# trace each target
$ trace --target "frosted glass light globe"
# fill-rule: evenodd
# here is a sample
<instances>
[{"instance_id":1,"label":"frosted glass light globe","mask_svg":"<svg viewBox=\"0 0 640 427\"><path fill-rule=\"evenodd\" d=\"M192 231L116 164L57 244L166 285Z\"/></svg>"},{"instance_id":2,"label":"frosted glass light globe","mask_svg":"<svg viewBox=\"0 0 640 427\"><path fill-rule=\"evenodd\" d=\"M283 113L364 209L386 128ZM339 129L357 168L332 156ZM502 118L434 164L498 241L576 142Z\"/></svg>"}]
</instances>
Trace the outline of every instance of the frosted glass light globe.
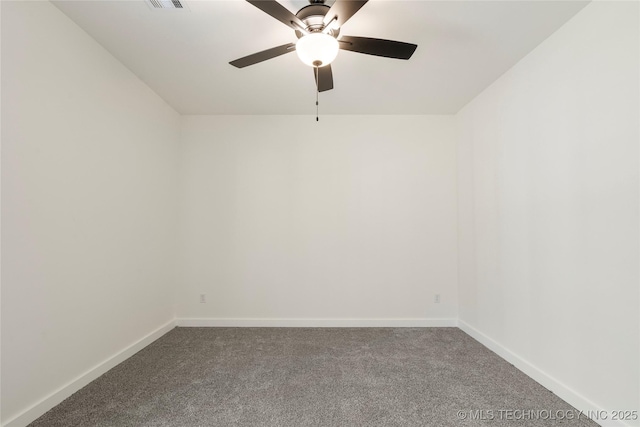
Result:
<instances>
[{"instance_id":1,"label":"frosted glass light globe","mask_svg":"<svg viewBox=\"0 0 640 427\"><path fill-rule=\"evenodd\" d=\"M307 65L314 67L320 67L328 65L336 58L339 50L339 44L337 40L330 35L318 32L306 35L299 39L296 44L296 51L301 61Z\"/></svg>"}]
</instances>

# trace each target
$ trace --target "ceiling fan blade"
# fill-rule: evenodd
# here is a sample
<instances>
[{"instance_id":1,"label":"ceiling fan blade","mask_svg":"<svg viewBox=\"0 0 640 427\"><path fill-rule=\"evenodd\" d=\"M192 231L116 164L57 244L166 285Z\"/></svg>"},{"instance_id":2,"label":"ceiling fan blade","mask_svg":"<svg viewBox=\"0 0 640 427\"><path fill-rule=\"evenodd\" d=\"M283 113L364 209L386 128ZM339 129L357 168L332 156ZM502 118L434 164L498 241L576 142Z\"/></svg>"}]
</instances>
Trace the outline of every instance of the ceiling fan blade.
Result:
<instances>
[{"instance_id":1,"label":"ceiling fan blade","mask_svg":"<svg viewBox=\"0 0 640 427\"><path fill-rule=\"evenodd\" d=\"M331 65L326 66L317 68L317 76L316 73L316 68L313 69L316 80L317 87L319 92L327 91L333 89L333 79Z\"/></svg>"},{"instance_id":2,"label":"ceiling fan blade","mask_svg":"<svg viewBox=\"0 0 640 427\"><path fill-rule=\"evenodd\" d=\"M286 25L296 30L305 29L306 25L297 17L286 8L276 1L274 0L247 0L248 2L274 18L282 22Z\"/></svg>"},{"instance_id":3,"label":"ceiling fan blade","mask_svg":"<svg viewBox=\"0 0 640 427\"><path fill-rule=\"evenodd\" d=\"M243 68L247 66L253 65L260 62L291 52L295 50L295 43L290 43L262 51L230 62L230 64L238 68Z\"/></svg>"},{"instance_id":4,"label":"ceiling fan blade","mask_svg":"<svg viewBox=\"0 0 640 427\"><path fill-rule=\"evenodd\" d=\"M384 57L408 60L417 48L417 45L403 42L389 40L361 37L343 36L339 38L339 45L340 49L366 54Z\"/></svg>"},{"instance_id":5,"label":"ceiling fan blade","mask_svg":"<svg viewBox=\"0 0 640 427\"><path fill-rule=\"evenodd\" d=\"M325 16L323 20L324 25L328 25L335 18L337 22L337 26L340 27L356 13L369 0L336 0Z\"/></svg>"}]
</instances>

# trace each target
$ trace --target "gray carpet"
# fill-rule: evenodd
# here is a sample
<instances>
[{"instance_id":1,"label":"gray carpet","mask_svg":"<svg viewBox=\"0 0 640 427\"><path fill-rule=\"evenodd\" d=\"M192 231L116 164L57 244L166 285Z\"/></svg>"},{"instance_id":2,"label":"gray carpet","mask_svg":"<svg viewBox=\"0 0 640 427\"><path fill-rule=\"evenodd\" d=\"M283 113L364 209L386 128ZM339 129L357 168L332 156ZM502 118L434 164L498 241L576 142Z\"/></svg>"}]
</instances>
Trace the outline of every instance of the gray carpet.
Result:
<instances>
[{"instance_id":1,"label":"gray carpet","mask_svg":"<svg viewBox=\"0 0 640 427\"><path fill-rule=\"evenodd\" d=\"M566 403L457 328L177 328L102 376L35 421L31 426L287 426L500 426L597 426Z\"/></svg>"}]
</instances>

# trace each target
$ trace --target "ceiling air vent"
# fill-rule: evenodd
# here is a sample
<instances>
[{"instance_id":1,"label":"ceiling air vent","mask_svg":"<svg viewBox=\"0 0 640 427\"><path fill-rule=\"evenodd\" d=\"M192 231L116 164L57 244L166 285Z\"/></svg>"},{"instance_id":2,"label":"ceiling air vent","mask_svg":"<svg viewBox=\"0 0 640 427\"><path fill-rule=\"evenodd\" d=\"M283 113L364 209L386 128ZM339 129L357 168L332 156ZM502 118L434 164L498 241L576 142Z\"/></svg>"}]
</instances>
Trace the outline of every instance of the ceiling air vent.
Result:
<instances>
[{"instance_id":1,"label":"ceiling air vent","mask_svg":"<svg viewBox=\"0 0 640 427\"><path fill-rule=\"evenodd\" d=\"M183 4L180 0L146 0L147 4L154 9L183 9L185 8Z\"/></svg>"}]
</instances>

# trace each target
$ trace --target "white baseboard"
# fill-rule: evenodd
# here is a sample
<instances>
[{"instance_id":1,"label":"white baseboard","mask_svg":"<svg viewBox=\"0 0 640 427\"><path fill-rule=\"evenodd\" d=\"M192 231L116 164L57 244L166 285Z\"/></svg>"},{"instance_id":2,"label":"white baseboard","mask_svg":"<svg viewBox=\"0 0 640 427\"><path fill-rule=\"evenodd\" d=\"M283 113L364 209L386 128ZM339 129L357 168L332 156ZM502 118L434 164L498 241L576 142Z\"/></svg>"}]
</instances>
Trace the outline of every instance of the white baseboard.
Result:
<instances>
[{"instance_id":1,"label":"white baseboard","mask_svg":"<svg viewBox=\"0 0 640 427\"><path fill-rule=\"evenodd\" d=\"M176 325L180 327L457 327L457 318L419 318L397 319L355 319L307 318L293 318L289 319L283 318L177 318Z\"/></svg>"},{"instance_id":2,"label":"white baseboard","mask_svg":"<svg viewBox=\"0 0 640 427\"><path fill-rule=\"evenodd\" d=\"M473 327L462 320L458 319L458 324L459 328L472 337L540 384L549 390L578 410L582 412L582 416L586 418L589 414L593 415L602 414L610 418L611 411L607 411L586 398L577 392L535 366L520 356L514 353L493 339ZM619 420L603 419L598 420L592 417L593 421L604 427L631 427L632 425Z\"/></svg>"},{"instance_id":3,"label":"white baseboard","mask_svg":"<svg viewBox=\"0 0 640 427\"><path fill-rule=\"evenodd\" d=\"M144 348L174 328L176 325L174 320L172 320L99 364L76 378L52 393L20 414L3 424L3 427L24 427L35 420L73 394L106 372Z\"/></svg>"}]
</instances>

